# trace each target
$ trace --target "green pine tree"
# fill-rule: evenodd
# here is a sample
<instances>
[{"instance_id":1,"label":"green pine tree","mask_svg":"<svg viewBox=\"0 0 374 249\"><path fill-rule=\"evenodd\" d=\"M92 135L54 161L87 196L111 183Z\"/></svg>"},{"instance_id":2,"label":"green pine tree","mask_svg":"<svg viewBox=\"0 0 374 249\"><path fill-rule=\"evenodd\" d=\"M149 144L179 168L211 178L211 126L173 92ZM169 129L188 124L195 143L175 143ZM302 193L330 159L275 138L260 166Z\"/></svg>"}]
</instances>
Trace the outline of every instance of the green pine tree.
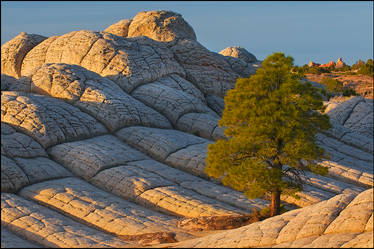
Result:
<instances>
[{"instance_id":1,"label":"green pine tree","mask_svg":"<svg viewBox=\"0 0 374 249\"><path fill-rule=\"evenodd\" d=\"M280 211L280 194L297 196L297 192L302 190L303 179L301 175L306 170L322 175L327 173L327 168L317 164L318 160L325 158L324 150L315 143L315 134L331 127L328 116L317 110L323 110L322 98L317 89L309 83L302 83L298 74L290 72L293 65L293 57L285 57L283 53L274 53L265 59L256 73L249 78L238 78L235 89L229 90L225 98L225 107L219 125L225 128L226 139L217 140L214 144L208 145L207 163L205 171L210 176L221 179L224 185L228 185L244 193L249 198L271 196L270 216L278 215Z\"/></svg>"}]
</instances>

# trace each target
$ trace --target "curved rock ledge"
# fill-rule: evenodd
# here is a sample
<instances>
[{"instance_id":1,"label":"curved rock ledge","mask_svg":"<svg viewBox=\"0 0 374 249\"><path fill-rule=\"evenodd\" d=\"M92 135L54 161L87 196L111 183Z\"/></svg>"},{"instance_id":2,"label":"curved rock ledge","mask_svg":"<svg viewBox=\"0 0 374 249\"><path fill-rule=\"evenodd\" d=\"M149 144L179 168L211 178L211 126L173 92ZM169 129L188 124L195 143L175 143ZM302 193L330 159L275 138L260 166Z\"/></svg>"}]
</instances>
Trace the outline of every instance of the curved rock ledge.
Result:
<instances>
[{"instance_id":1,"label":"curved rock ledge","mask_svg":"<svg viewBox=\"0 0 374 249\"><path fill-rule=\"evenodd\" d=\"M18 132L11 126L5 123L1 122L1 154L10 157L20 157L24 158L41 157L47 157L47 153L41 145L32 138L22 133Z\"/></svg>"},{"instance_id":2,"label":"curved rock ledge","mask_svg":"<svg viewBox=\"0 0 374 249\"><path fill-rule=\"evenodd\" d=\"M89 248L94 247L131 247L131 244L110 235L98 231L92 228L72 220L56 212L13 194L1 193L1 217L2 225L14 233L29 240L47 247L85 247Z\"/></svg>"},{"instance_id":3,"label":"curved rock ledge","mask_svg":"<svg viewBox=\"0 0 374 249\"><path fill-rule=\"evenodd\" d=\"M127 92L130 92L140 84L154 81L166 75L176 73L185 76L183 68L174 60L174 56L165 45L144 36L131 38L126 38L103 32L83 31L75 31L52 39L48 39L41 43L33 49L26 55L22 68L22 76L28 76L45 63L62 63L79 65L89 70L111 79Z\"/></svg>"},{"instance_id":4,"label":"curved rock ledge","mask_svg":"<svg viewBox=\"0 0 374 249\"><path fill-rule=\"evenodd\" d=\"M47 181L29 186L21 190L19 195L27 199L31 199L78 220L86 222L108 232L119 236L130 235L138 235L159 232L168 232L177 231L175 218L151 211L135 204L103 191L78 178L66 178L63 179Z\"/></svg>"},{"instance_id":5,"label":"curved rock ledge","mask_svg":"<svg viewBox=\"0 0 374 249\"><path fill-rule=\"evenodd\" d=\"M9 231L9 230L2 227L1 228L1 248L40 248L40 246L23 239L20 237Z\"/></svg>"},{"instance_id":6,"label":"curved rock ledge","mask_svg":"<svg viewBox=\"0 0 374 249\"><path fill-rule=\"evenodd\" d=\"M169 121L157 112L132 97L126 93L112 81L86 69L76 65L62 64L45 64L32 75L31 91L42 94L46 94L52 97L62 99L75 106L83 110L87 113L93 116L105 125L111 131L128 126L138 125L162 128L171 128Z\"/></svg>"},{"instance_id":7,"label":"curved rock ledge","mask_svg":"<svg viewBox=\"0 0 374 249\"><path fill-rule=\"evenodd\" d=\"M45 148L55 144L61 143L65 141L82 139L100 134L107 133L105 127L88 114L84 113L77 108L60 100L45 96L18 92L7 91L3 91L1 95L1 121L17 127L25 133L33 138Z\"/></svg>"}]
</instances>

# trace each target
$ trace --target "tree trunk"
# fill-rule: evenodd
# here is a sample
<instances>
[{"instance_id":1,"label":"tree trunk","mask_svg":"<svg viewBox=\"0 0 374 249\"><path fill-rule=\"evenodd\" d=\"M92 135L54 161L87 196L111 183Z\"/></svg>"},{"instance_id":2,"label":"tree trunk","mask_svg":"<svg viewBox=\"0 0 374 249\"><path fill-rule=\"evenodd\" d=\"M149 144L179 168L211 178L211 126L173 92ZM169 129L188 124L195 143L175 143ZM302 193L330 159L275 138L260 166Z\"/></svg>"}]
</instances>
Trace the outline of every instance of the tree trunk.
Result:
<instances>
[{"instance_id":1,"label":"tree trunk","mask_svg":"<svg viewBox=\"0 0 374 249\"><path fill-rule=\"evenodd\" d=\"M271 198L270 215L272 217L280 214L280 197L281 191L277 190L273 192L272 191Z\"/></svg>"}]
</instances>

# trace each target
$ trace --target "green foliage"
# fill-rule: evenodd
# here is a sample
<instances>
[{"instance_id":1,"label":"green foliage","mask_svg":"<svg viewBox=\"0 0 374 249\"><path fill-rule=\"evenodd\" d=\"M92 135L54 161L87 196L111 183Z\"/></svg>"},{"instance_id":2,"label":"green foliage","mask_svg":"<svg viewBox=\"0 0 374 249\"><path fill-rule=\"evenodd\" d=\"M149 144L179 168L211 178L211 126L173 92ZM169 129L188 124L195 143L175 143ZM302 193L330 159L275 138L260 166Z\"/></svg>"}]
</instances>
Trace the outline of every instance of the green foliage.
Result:
<instances>
[{"instance_id":1,"label":"green foliage","mask_svg":"<svg viewBox=\"0 0 374 249\"><path fill-rule=\"evenodd\" d=\"M260 217L269 217L270 215L270 207L266 207L262 209L259 212ZM282 214L288 211L289 211L289 210L285 208L283 204L281 204L280 207L280 214Z\"/></svg>"},{"instance_id":2,"label":"green foliage","mask_svg":"<svg viewBox=\"0 0 374 249\"><path fill-rule=\"evenodd\" d=\"M346 65L340 68L336 68L335 71L344 72L350 72L351 68L349 65Z\"/></svg>"},{"instance_id":3,"label":"green foliage","mask_svg":"<svg viewBox=\"0 0 374 249\"><path fill-rule=\"evenodd\" d=\"M344 96L350 96L354 95L354 96L358 95L354 89L352 89L354 88L344 87L342 82L338 80L330 78L331 77L324 77L321 81L320 83L326 86L326 95L331 97L335 94L341 94Z\"/></svg>"},{"instance_id":4,"label":"green foliage","mask_svg":"<svg viewBox=\"0 0 374 249\"><path fill-rule=\"evenodd\" d=\"M331 70L334 70L330 68L332 67L327 68L319 67L308 67L305 72L306 73L312 74L316 74L320 75L322 73L331 73Z\"/></svg>"},{"instance_id":5,"label":"green foliage","mask_svg":"<svg viewBox=\"0 0 374 249\"><path fill-rule=\"evenodd\" d=\"M344 88L343 95L343 96L347 96L345 97L352 96L356 96L358 95L356 91L352 88L346 88L345 90Z\"/></svg>"},{"instance_id":6,"label":"green foliage","mask_svg":"<svg viewBox=\"0 0 374 249\"><path fill-rule=\"evenodd\" d=\"M366 75L373 76L374 72L374 68L373 61L372 59L368 59L366 63L362 60L358 60L356 63L351 66L347 65L341 68L336 68L333 66L327 67L309 67L309 66L305 64L305 65L301 67L297 66L293 66L291 71L299 75L299 76L303 76L306 74L317 74L319 75L323 73L340 72L346 75L354 75L361 74Z\"/></svg>"},{"instance_id":7,"label":"green foliage","mask_svg":"<svg viewBox=\"0 0 374 249\"><path fill-rule=\"evenodd\" d=\"M320 83L326 86L326 89L328 93L342 93L343 91L343 83L341 81L334 79L333 79L329 77L324 77L321 81Z\"/></svg>"},{"instance_id":8,"label":"green foliage","mask_svg":"<svg viewBox=\"0 0 374 249\"><path fill-rule=\"evenodd\" d=\"M359 73L351 71L348 71L343 73L346 75L356 75Z\"/></svg>"},{"instance_id":9,"label":"green foliage","mask_svg":"<svg viewBox=\"0 0 374 249\"><path fill-rule=\"evenodd\" d=\"M285 57L283 53L274 53L264 60L257 72L249 78L238 78L235 89L229 90L225 98L225 107L219 125L225 128L226 139L219 140L208 146L205 172L209 175L221 179L224 185L228 185L244 193L248 198L258 198L276 191L293 195L302 189L303 180L300 176L305 169L321 174L327 174L327 169L317 164L318 160L325 158L323 149L318 146L315 141L315 134L331 127L328 116L318 111L323 109L322 97L316 88L309 83L301 83L299 75L291 72L293 65L293 57Z\"/></svg>"},{"instance_id":10,"label":"green foliage","mask_svg":"<svg viewBox=\"0 0 374 249\"><path fill-rule=\"evenodd\" d=\"M361 66L365 65L365 62L361 60L358 60L356 63L351 66L351 67L352 70L356 70L360 68Z\"/></svg>"},{"instance_id":11,"label":"green foliage","mask_svg":"<svg viewBox=\"0 0 374 249\"><path fill-rule=\"evenodd\" d=\"M296 74L300 77L305 77L305 73L307 73L309 68L309 66L305 64L305 65L301 67L297 66L293 66L291 69L291 73L292 72Z\"/></svg>"},{"instance_id":12,"label":"green foliage","mask_svg":"<svg viewBox=\"0 0 374 249\"><path fill-rule=\"evenodd\" d=\"M366 75L374 77L374 68L373 61L372 59L368 59L366 63L365 62L361 60L357 61L354 65L352 65L351 69L353 70L357 70L357 73L360 74Z\"/></svg>"},{"instance_id":13,"label":"green foliage","mask_svg":"<svg viewBox=\"0 0 374 249\"><path fill-rule=\"evenodd\" d=\"M358 70L359 75L360 74L367 75L373 77L374 77L374 66L373 61L372 59L368 59L366 63L367 64L362 65Z\"/></svg>"}]
</instances>

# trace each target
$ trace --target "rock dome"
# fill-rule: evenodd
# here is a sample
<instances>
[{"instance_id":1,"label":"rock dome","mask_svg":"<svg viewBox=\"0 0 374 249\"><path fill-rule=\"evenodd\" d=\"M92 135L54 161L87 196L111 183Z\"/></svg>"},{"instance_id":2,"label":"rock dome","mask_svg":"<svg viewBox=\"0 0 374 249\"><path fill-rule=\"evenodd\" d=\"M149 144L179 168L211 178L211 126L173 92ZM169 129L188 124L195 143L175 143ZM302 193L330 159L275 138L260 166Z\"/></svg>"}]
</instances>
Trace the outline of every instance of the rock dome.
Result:
<instances>
[{"instance_id":1,"label":"rock dome","mask_svg":"<svg viewBox=\"0 0 374 249\"><path fill-rule=\"evenodd\" d=\"M28 34L22 31L18 36L7 42L1 46L1 73L18 78L21 76L21 68L22 62L27 53L34 47L46 39L46 37L34 34Z\"/></svg>"},{"instance_id":2,"label":"rock dome","mask_svg":"<svg viewBox=\"0 0 374 249\"><path fill-rule=\"evenodd\" d=\"M128 37L145 36L153 39L158 41L167 42L171 41L175 39L189 39L196 40L196 35L192 27L184 20L180 14L170 11L166 11L162 10L160 11L147 11L138 13L133 19L129 27L128 33Z\"/></svg>"},{"instance_id":3,"label":"rock dome","mask_svg":"<svg viewBox=\"0 0 374 249\"><path fill-rule=\"evenodd\" d=\"M225 56L230 56L232 57L241 59L246 62L249 63L257 62L257 58L252 54L250 53L245 49L241 47L228 47L219 52L219 54L221 54Z\"/></svg>"},{"instance_id":4,"label":"rock dome","mask_svg":"<svg viewBox=\"0 0 374 249\"><path fill-rule=\"evenodd\" d=\"M111 25L104 30L106 32L111 33L118 36L127 37L128 33L129 26L132 20L124 19L118 22Z\"/></svg>"}]
</instances>

